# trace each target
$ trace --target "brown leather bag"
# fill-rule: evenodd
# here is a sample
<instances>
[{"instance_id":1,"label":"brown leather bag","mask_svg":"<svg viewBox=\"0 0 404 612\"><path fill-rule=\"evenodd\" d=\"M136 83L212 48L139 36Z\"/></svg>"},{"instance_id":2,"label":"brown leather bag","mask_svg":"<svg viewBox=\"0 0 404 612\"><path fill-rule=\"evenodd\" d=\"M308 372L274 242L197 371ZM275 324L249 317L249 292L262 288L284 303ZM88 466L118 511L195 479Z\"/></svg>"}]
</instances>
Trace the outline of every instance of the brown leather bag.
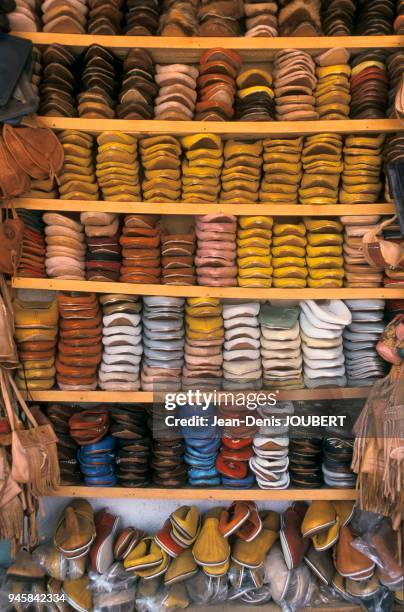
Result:
<instances>
[{"instance_id":1,"label":"brown leather bag","mask_svg":"<svg viewBox=\"0 0 404 612\"><path fill-rule=\"evenodd\" d=\"M14 316L9 291L3 275L0 273L0 368L9 369L13 369L18 367L19 362L17 350L14 338Z\"/></svg>"},{"instance_id":2,"label":"brown leather bag","mask_svg":"<svg viewBox=\"0 0 404 612\"><path fill-rule=\"evenodd\" d=\"M385 240L382 237L378 236L384 228L392 224L398 218L395 216L378 225L364 235L362 239L364 257L370 266L380 268L389 268L393 269L403 267L404 265L404 251L400 244L391 241Z\"/></svg>"},{"instance_id":3,"label":"brown leather bag","mask_svg":"<svg viewBox=\"0 0 404 612\"><path fill-rule=\"evenodd\" d=\"M3 138L0 134L0 195L3 199L7 199L19 196L30 188L30 178L26 173L19 165L9 151Z\"/></svg>"},{"instance_id":4,"label":"brown leather bag","mask_svg":"<svg viewBox=\"0 0 404 612\"><path fill-rule=\"evenodd\" d=\"M31 115L26 117L22 120L21 126L15 127L8 124L3 124L3 134L4 140L9 151L20 168L33 178L42 180L50 177L54 177L60 170L63 164L64 156L63 148L57 137L52 130L41 124L35 116Z\"/></svg>"},{"instance_id":5,"label":"brown leather bag","mask_svg":"<svg viewBox=\"0 0 404 612\"><path fill-rule=\"evenodd\" d=\"M24 224L19 218L13 206L11 206L12 218L9 217L7 208L3 212L5 216L4 219L0 225L0 273L4 273L16 275L22 253L23 238L24 230Z\"/></svg>"},{"instance_id":6,"label":"brown leather bag","mask_svg":"<svg viewBox=\"0 0 404 612\"><path fill-rule=\"evenodd\" d=\"M21 488L13 478L11 472L6 452L4 448L0 446L0 469L1 479L0 502L0 539L10 539L14 542L21 543L24 535L24 517L22 503L20 498Z\"/></svg>"},{"instance_id":7,"label":"brown leather bag","mask_svg":"<svg viewBox=\"0 0 404 612\"><path fill-rule=\"evenodd\" d=\"M56 443L57 437L51 424L39 425L25 402L12 377L9 373L0 370L1 386L4 401L12 432L12 476L19 483L27 483L29 492L35 497L40 497L51 493L60 483L60 474ZM28 428L18 428L22 425L17 420L9 393L10 387L22 410L26 415Z\"/></svg>"}]
</instances>

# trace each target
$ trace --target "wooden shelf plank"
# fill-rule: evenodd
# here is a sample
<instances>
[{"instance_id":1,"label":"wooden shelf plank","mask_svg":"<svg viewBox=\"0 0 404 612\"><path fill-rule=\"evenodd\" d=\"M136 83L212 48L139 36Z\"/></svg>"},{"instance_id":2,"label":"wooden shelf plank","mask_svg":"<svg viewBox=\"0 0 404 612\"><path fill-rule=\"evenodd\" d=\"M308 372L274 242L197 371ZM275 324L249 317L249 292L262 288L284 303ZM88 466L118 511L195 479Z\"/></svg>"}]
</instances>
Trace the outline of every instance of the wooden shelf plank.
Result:
<instances>
[{"instance_id":1,"label":"wooden shelf plank","mask_svg":"<svg viewBox=\"0 0 404 612\"><path fill-rule=\"evenodd\" d=\"M214 133L230 138L236 137L245 138L260 138L287 135L304 135L331 132L340 134L379 133L398 132L404 130L404 124L395 119L332 120L316 121L301 121L245 122L227 122L138 120L72 118L56 117L40 117L41 121L50 128L83 130L87 132L96 132L116 130L141 135L160 134L183 135L201 133Z\"/></svg>"},{"instance_id":2,"label":"wooden shelf plank","mask_svg":"<svg viewBox=\"0 0 404 612\"><path fill-rule=\"evenodd\" d=\"M87 35L35 32L14 32L19 36L31 40L34 44L41 45L56 43L76 48L78 50L93 44L98 44L115 50L119 53L128 48L139 47L149 50L157 62L166 62L168 48L170 53L170 61L197 62L202 52L215 47L220 47L234 50L238 52L244 60L267 60L273 57L274 53L279 49L292 48L304 49L314 54L319 51L336 47L344 47L353 52L371 48L398 49L404 47L404 37L399 35L375 36L331 37L298 37L290 38L286 37L266 38L226 37L163 37Z\"/></svg>"},{"instance_id":3,"label":"wooden shelf plank","mask_svg":"<svg viewBox=\"0 0 404 612\"><path fill-rule=\"evenodd\" d=\"M79 403L83 402L120 403L139 403L150 404L156 402L163 401L165 393L158 390L156 393L140 391L138 392L106 391L99 390L95 391L70 391L54 389L49 391L34 391L24 395L27 400L42 402L66 402ZM303 389L295 390L281 390L276 392L277 400L317 400L340 399L367 398L371 387L331 387L329 388ZM274 393L274 390L270 390L266 389L261 392L267 394ZM237 391L238 395L250 393L247 389L246 391ZM258 393L255 389L253 393Z\"/></svg>"},{"instance_id":4,"label":"wooden shelf plank","mask_svg":"<svg viewBox=\"0 0 404 612\"><path fill-rule=\"evenodd\" d=\"M144 499L150 500L154 499L171 500L198 500L221 501L247 500L262 501L314 500L318 499L325 500L354 500L358 498L357 490L347 489L291 489L270 491L258 489L247 489L241 490L185 488L176 489L150 488L98 487L74 486L61 486L54 492L52 496L80 497L93 498Z\"/></svg>"},{"instance_id":5,"label":"wooden shelf plank","mask_svg":"<svg viewBox=\"0 0 404 612\"><path fill-rule=\"evenodd\" d=\"M199 203L178 202L174 203L130 202L72 200L18 198L14 200L14 205L18 208L23 208L33 210L75 212L92 211L122 213L149 213L165 215L189 215L210 214L253 215L257 214L272 216L333 216L372 215L377 214L386 215L395 213L394 203L378 203L366 205L345 205L341 204L320 206L298 204L294 205L252 204Z\"/></svg>"},{"instance_id":6,"label":"wooden shelf plank","mask_svg":"<svg viewBox=\"0 0 404 612\"><path fill-rule=\"evenodd\" d=\"M12 277L12 288L69 291L105 293L123 293L135 295L155 295L189 297L205 297L255 299L359 299L404 299L404 288L355 288L317 289L313 288L293 289L273 288L265 289L233 287L229 288L197 286L182 286L147 284L139 284L49 279L24 278Z\"/></svg>"}]
</instances>

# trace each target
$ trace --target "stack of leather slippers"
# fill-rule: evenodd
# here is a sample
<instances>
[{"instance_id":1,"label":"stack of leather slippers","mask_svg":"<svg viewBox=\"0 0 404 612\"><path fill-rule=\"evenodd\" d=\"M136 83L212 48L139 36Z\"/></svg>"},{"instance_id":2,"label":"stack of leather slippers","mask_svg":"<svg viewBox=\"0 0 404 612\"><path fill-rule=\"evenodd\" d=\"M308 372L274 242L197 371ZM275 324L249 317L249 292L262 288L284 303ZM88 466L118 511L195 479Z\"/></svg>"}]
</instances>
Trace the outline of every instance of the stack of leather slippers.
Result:
<instances>
[{"instance_id":1,"label":"stack of leather slippers","mask_svg":"<svg viewBox=\"0 0 404 612\"><path fill-rule=\"evenodd\" d=\"M130 135L119 132L102 132L97 138L96 174L98 183L105 201L140 201L140 194L139 165L137 151L137 139Z\"/></svg>"},{"instance_id":2,"label":"stack of leather slippers","mask_svg":"<svg viewBox=\"0 0 404 612\"><path fill-rule=\"evenodd\" d=\"M396 118L395 109L395 99L401 85L401 79L404 69L404 54L402 51L398 51L387 56L386 62L389 79L389 105L387 115L390 118ZM403 3L403 14L400 16L404 27L404 6ZM404 33L404 28L403 26L402 30Z\"/></svg>"},{"instance_id":3,"label":"stack of leather slippers","mask_svg":"<svg viewBox=\"0 0 404 612\"><path fill-rule=\"evenodd\" d=\"M279 288L297 288L306 286L308 274L306 259L304 255L301 255L307 244L306 229L303 222L298 222L292 218L277 218L273 227L272 257L273 275L273 286Z\"/></svg>"},{"instance_id":4,"label":"stack of leather slippers","mask_svg":"<svg viewBox=\"0 0 404 612\"><path fill-rule=\"evenodd\" d=\"M345 48L337 48L325 52L315 58L316 64L316 75L318 79L314 95L316 99L316 109L321 120L331 120L329 119L341 120L349 118L351 97L350 94L350 85L349 78L351 74L351 69L349 65L350 54Z\"/></svg>"},{"instance_id":5,"label":"stack of leather slippers","mask_svg":"<svg viewBox=\"0 0 404 612\"><path fill-rule=\"evenodd\" d=\"M94 521L94 513L91 505L86 499L74 499L65 507L58 519L53 541L56 548L67 558L79 559L84 558L88 555L91 545L96 537L96 529ZM74 581L70 580L65 580L63 584L65 588ZM86 598L86 603L92 604L92 599ZM71 525L76 525L73 533L70 528ZM84 577L79 579L82 586ZM83 582L88 584L88 578ZM67 589L68 593L71 590Z\"/></svg>"},{"instance_id":6,"label":"stack of leather slippers","mask_svg":"<svg viewBox=\"0 0 404 612\"><path fill-rule=\"evenodd\" d=\"M288 433L288 426L282 425L280 426L261 426L255 435L253 441L253 449L254 453L249 462L250 468L255 475L258 486L262 489L283 489L288 487L290 483L290 479L288 469L289 464L288 453L289 442ZM292 402L278 402L276 406L263 406L259 407L259 413L262 418L274 418L283 419L287 416L293 415L294 409Z\"/></svg>"},{"instance_id":7,"label":"stack of leather slippers","mask_svg":"<svg viewBox=\"0 0 404 612\"><path fill-rule=\"evenodd\" d=\"M130 487L143 487L149 485L149 465L151 457L151 440L147 424L147 413L143 406L120 405L111 407L111 433L118 443L115 459L116 467L116 475L121 486Z\"/></svg>"},{"instance_id":8,"label":"stack of leather slippers","mask_svg":"<svg viewBox=\"0 0 404 612\"><path fill-rule=\"evenodd\" d=\"M77 96L78 110L79 117L92 119L91 118L111 119L115 117L114 105L115 96L117 85L117 79L116 75L118 71L116 58L109 50L96 44L87 48L82 58L83 68L81 74L81 84L80 91Z\"/></svg>"},{"instance_id":9,"label":"stack of leather slippers","mask_svg":"<svg viewBox=\"0 0 404 612\"><path fill-rule=\"evenodd\" d=\"M382 156L382 146L385 138L385 134L377 135L368 135L364 136L352 135L346 136L343 152L343 172L341 178L341 184L339 198L341 204L368 204L377 202L378 198L383 186L381 180Z\"/></svg>"},{"instance_id":10,"label":"stack of leather slippers","mask_svg":"<svg viewBox=\"0 0 404 612\"><path fill-rule=\"evenodd\" d=\"M114 437L108 433L110 423L109 410L102 406L97 406L80 412L76 412L69 420L70 437L80 446L77 454L84 483L88 486L113 486L117 484L117 479L115 475L115 450L117 445Z\"/></svg>"},{"instance_id":11,"label":"stack of leather slippers","mask_svg":"<svg viewBox=\"0 0 404 612\"><path fill-rule=\"evenodd\" d=\"M364 255L363 248L363 236L377 226L380 220L380 215L372 216L351 216L341 217L341 221L344 226L344 241L343 245L344 257L345 279L345 286L350 287L380 287L383 283L383 267L378 268L369 265Z\"/></svg>"},{"instance_id":12,"label":"stack of leather slippers","mask_svg":"<svg viewBox=\"0 0 404 612\"><path fill-rule=\"evenodd\" d=\"M157 94L158 88L154 80L155 71L154 62L151 56L147 50L138 48L134 48L129 50L127 55L123 62L123 72L125 76L123 80L116 108L116 114L117 118L139 120L153 118L153 109L154 99Z\"/></svg>"},{"instance_id":13,"label":"stack of leather slippers","mask_svg":"<svg viewBox=\"0 0 404 612\"><path fill-rule=\"evenodd\" d=\"M159 0L127 0L126 4L125 23L124 33L129 36L156 36L159 23L160 4Z\"/></svg>"},{"instance_id":14,"label":"stack of leather slippers","mask_svg":"<svg viewBox=\"0 0 404 612\"><path fill-rule=\"evenodd\" d=\"M174 202L179 200L181 196L181 163L180 158L181 152L181 148L180 144L176 138L170 135L154 136L143 138L140 142L141 161L143 170L144 177L142 183L143 200L157 202Z\"/></svg>"},{"instance_id":15,"label":"stack of leather slippers","mask_svg":"<svg viewBox=\"0 0 404 612\"><path fill-rule=\"evenodd\" d=\"M309 388L320 386L346 386L345 367L345 360L342 343L342 335L346 326L352 322L352 316L346 305L341 300L318 301L309 300L301 302L300 324L302 331L302 347L303 353L305 386Z\"/></svg>"},{"instance_id":16,"label":"stack of leather slippers","mask_svg":"<svg viewBox=\"0 0 404 612\"><path fill-rule=\"evenodd\" d=\"M342 436L334 437L335 433L332 431L328 433L330 437L325 437L322 447L323 455L323 460L322 467L324 482L326 486L336 488L355 488L356 478L351 469L352 459L353 455L354 439Z\"/></svg>"},{"instance_id":17,"label":"stack of leather slippers","mask_svg":"<svg viewBox=\"0 0 404 612\"><path fill-rule=\"evenodd\" d=\"M95 390L97 386L97 370L102 358L102 318L96 294L82 294L63 292L59 292L57 296L60 317L59 330L58 356L56 361L57 381L60 390Z\"/></svg>"},{"instance_id":18,"label":"stack of leather slippers","mask_svg":"<svg viewBox=\"0 0 404 612\"><path fill-rule=\"evenodd\" d=\"M190 230L186 233L174 233L162 232L161 240L162 272L162 284L183 285L195 285L196 279L194 260L195 244L196 240L194 231Z\"/></svg>"},{"instance_id":19,"label":"stack of leather slippers","mask_svg":"<svg viewBox=\"0 0 404 612\"><path fill-rule=\"evenodd\" d=\"M247 121L271 121L275 119L275 104L274 99L275 95L272 86L272 76L268 68L265 64L249 65L247 63L238 76L236 82L238 88L235 107L236 115L236 120Z\"/></svg>"},{"instance_id":20,"label":"stack of leather slippers","mask_svg":"<svg viewBox=\"0 0 404 612\"><path fill-rule=\"evenodd\" d=\"M113 213L93 212L85 212L80 215L81 224L83 224L86 236L87 247L86 262L86 279L103 282L118 282L120 278L121 256L119 240L119 215Z\"/></svg>"},{"instance_id":21,"label":"stack of leather slippers","mask_svg":"<svg viewBox=\"0 0 404 612\"><path fill-rule=\"evenodd\" d=\"M64 404L51 404L47 406L46 413L58 438L57 447L58 458L62 485L69 486L79 485L82 481L82 477L77 457L78 445L69 435L69 420L74 412L81 411L80 407L63 403Z\"/></svg>"},{"instance_id":22,"label":"stack of leather slippers","mask_svg":"<svg viewBox=\"0 0 404 612\"><path fill-rule=\"evenodd\" d=\"M365 51L356 56L351 63L352 67L351 76L351 118L356 119L376 119L385 117L388 105L388 74L385 62L386 55L384 51L375 50L373 51Z\"/></svg>"},{"instance_id":23,"label":"stack of leather slippers","mask_svg":"<svg viewBox=\"0 0 404 612\"><path fill-rule=\"evenodd\" d=\"M46 278L45 257L45 249L46 247L44 235L44 225L41 212L37 211L22 209L18 209L18 217L23 221L24 225L22 248L22 252L18 268L18 276L22 277L41 278Z\"/></svg>"},{"instance_id":24,"label":"stack of leather slippers","mask_svg":"<svg viewBox=\"0 0 404 612\"><path fill-rule=\"evenodd\" d=\"M193 416L197 418L204 417L203 425L195 426L181 426L181 431L185 445L185 452L184 459L188 466L188 484L191 486L202 486L207 488L221 485L221 479L216 467L216 462L217 454L221 444L220 437L220 428L214 422L216 411L215 407L211 405L206 410L199 406L184 406L179 409L179 414L180 418L188 419Z\"/></svg>"},{"instance_id":25,"label":"stack of leather slippers","mask_svg":"<svg viewBox=\"0 0 404 612\"><path fill-rule=\"evenodd\" d=\"M45 224L46 258L46 270L48 278L57 278L69 280L85 280L85 259L86 245L83 225L70 216L63 214L52 212L43 214L43 220Z\"/></svg>"},{"instance_id":26,"label":"stack of leather slippers","mask_svg":"<svg viewBox=\"0 0 404 612\"><path fill-rule=\"evenodd\" d=\"M140 215L132 214L125 216L120 242L122 249L121 282L144 284L156 284L160 283L161 266L160 261L160 234L159 217L156 215Z\"/></svg>"},{"instance_id":27,"label":"stack of leather slippers","mask_svg":"<svg viewBox=\"0 0 404 612\"><path fill-rule=\"evenodd\" d=\"M220 180L223 162L223 144L220 137L214 134L195 134L182 138L182 145L185 152L185 158L182 163L182 201L187 202L217 202L219 197L220 187L221 183Z\"/></svg>"},{"instance_id":28,"label":"stack of leather slippers","mask_svg":"<svg viewBox=\"0 0 404 612\"><path fill-rule=\"evenodd\" d=\"M109 391L137 391L140 387L139 371L143 350L142 343L141 312L141 304L137 296L114 294L104 294L99 297L102 307L103 317L102 322L103 326L102 335L103 352L101 365L98 374L98 382L101 389Z\"/></svg>"},{"instance_id":29,"label":"stack of leather slippers","mask_svg":"<svg viewBox=\"0 0 404 612\"><path fill-rule=\"evenodd\" d=\"M67 0L66 4L52 3L49 0L42 3L41 9L42 11L43 32L57 32L73 34L86 34L87 18L88 9L85 2L76 2L73 0Z\"/></svg>"},{"instance_id":30,"label":"stack of leather slippers","mask_svg":"<svg viewBox=\"0 0 404 612\"><path fill-rule=\"evenodd\" d=\"M305 140L302 152L302 161L304 172L301 182L299 192L299 202L306 205L319 204L337 204L338 200L338 189L340 180L340 176L343 169L342 158L342 154L343 140L341 135L329 133L323 133L307 137Z\"/></svg>"},{"instance_id":31,"label":"stack of leather slippers","mask_svg":"<svg viewBox=\"0 0 404 612\"><path fill-rule=\"evenodd\" d=\"M303 174L302 171L301 154L303 147L303 137L296 137L294 138L287 138L265 139L263 142L264 152L263 177L261 183L259 197L260 202L264 202L282 204L295 204L298 200L298 191Z\"/></svg>"},{"instance_id":32,"label":"stack of leather slippers","mask_svg":"<svg viewBox=\"0 0 404 612\"><path fill-rule=\"evenodd\" d=\"M392 0L383 1L377 0L360 0L358 8L356 34L364 36L379 35L390 35L393 31L393 24L395 16L395 7L396 3Z\"/></svg>"},{"instance_id":33,"label":"stack of leather slippers","mask_svg":"<svg viewBox=\"0 0 404 612\"><path fill-rule=\"evenodd\" d=\"M151 476L153 484L165 488L178 488L186 485L188 468L184 460L185 445L182 439L177 437L171 431L169 436L165 436L161 439L153 436L152 456L152 460L150 464L151 470ZM154 426L156 422L153 420Z\"/></svg>"},{"instance_id":34,"label":"stack of leather slippers","mask_svg":"<svg viewBox=\"0 0 404 612\"><path fill-rule=\"evenodd\" d=\"M300 0L280 0L279 4L281 7L278 15L279 33L280 36L293 37L301 36L306 37L319 36L321 33L321 19L320 15L321 5L321 0L313 0L309 3L305 3Z\"/></svg>"},{"instance_id":35,"label":"stack of leather slippers","mask_svg":"<svg viewBox=\"0 0 404 612\"><path fill-rule=\"evenodd\" d=\"M344 271L343 246L343 238L342 234L343 226L338 220L332 219L304 218L307 235L306 259L309 273L308 282L308 287L329 287L338 288L343 286Z\"/></svg>"},{"instance_id":36,"label":"stack of leather slippers","mask_svg":"<svg viewBox=\"0 0 404 612\"><path fill-rule=\"evenodd\" d=\"M278 120L285 121L303 121L318 120L319 116L315 106L314 92L316 87L317 81L315 73L315 64L310 54L300 50L290 49L277 52L275 56L274 67L276 114Z\"/></svg>"},{"instance_id":37,"label":"stack of leather slippers","mask_svg":"<svg viewBox=\"0 0 404 612\"><path fill-rule=\"evenodd\" d=\"M323 485L322 464L322 439L313 437L302 439L296 438L289 439L289 473L291 486L298 488L319 488Z\"/></svg>"},{"instance_id":38,"label":"stack of leather slippers","mask_svg":"<svg viewBox=\"0 0 404 612\"><path fill-rule=\"evenodd\" d=\"M163 11L160 17L159 26L159 35L164 36L198 36L199 32L198 7L200 1L190 0L165 0L163 7Z\"/></svg>"},{"instance_id":39,"label":"stack of leather slippers","mask_svg":"<svg viewBox=\"0 0 404 612\"><path fill-rule=\"evenodd\" d=\"M241 65L241 59L239 55L233 51L219 48L214 48L203 53L200 59L198 85L198 102L196 106L196 114L195 119L202 121L230 121L234 115L234 111L233 107L236 90L236 81Z\"/></svg>"},{"instance_id":40,"label":"stack of leather slippers","mask_svg":"<svg viewBox=\"0 0 404 612\"><path fill-rule=\"evenodd\" d=\"M241 287L271 287L273 273L271 249L273 218L264 216L247 217L241 216L239 219L239 225L237 235L237 247L238 285Z\"/></svg>"},{"instance_id":41,"label":"stack of leather slippers","mask_svg":"<svg viewBox=\"0 0 404 612\"><path fill-rule=\"evenodd\" d=\"M185 298L157 296L144 296L143 301L143 310L142 314L143 332L144 354L141 376L141 386L143 390L156 391L161 389L173 391L179 390L181 386L181 376L184 359L183 353L185 333L183 319Z\"/></svg>"},{"instance_id":42,"label":"stack of leather slippers","mask_svg":"<svg viewBox=\"0 0 404 612\"><path fill-rule=\"evenodd\" d=\"M25 198L46 199L58 199L59 195L55 178L53 177L43 180L39 179L35 179L31 180L31 185L29 190L23 193Z\"/></svg>"},{"instance_id":43,"label":"stack of leather slippers","mask_svg":"<svg viewBox=\"0 0 404 612\"><path fill-rule=\"evenodd\" d=\"M245 37L274 37L278 36L277 3L270 1L257 3L253 0L244 0L245 30L246 28Z\"/></svg>"},{"instance_id":44,"label":"stack of leather slippers","mask_svg":"<svg viewBox=\"0 0 404 612\"><path fill-rule=\"evenodd\" d=\"M224 328L222 312L222 305L218 298L188 298L186 303L185 316L186 335L185 350L185 363L182 374L182 385L183 389L220 388L223 372L222 368L223 360L222 350L224 338Z\"/></svg>"},{"instance_id":45,"label":"stack of leather slippers","mask_svg":"<svg viewBox=\"0 0 404 612\"><path fill-rule=\"evenodd\" d=\"M262 141L248 142L230 139L225 142L224 151L224 165L221 176L221 183L222 189L220 195L220 201L231 203L241 203L245 202L250 203L257 202L259 193L262 163Z\"/></svg>"},{"instance_id":46,"label":"stack of leather slippers","mask_svg":"<svg viewBox=\"0 0 404 612\"><path fill-rule=\"evenodd\" d=\"M14 337L17 343L19 359L19 366L16 377L16 384L21 389L32 391L37 390L48 390L53 388L55 381L55 351L58 329L58 312L57 303L52 292L42 292L38 295L31 292L20 292L13 302L15 329Z\"/></svg>"},{"instance_id":47,"label":"stack of leather slippers","mask_svg":"<svg viewBox=\"0 0 404 612\"><path fill-rule=\"evenodd\" d=\"M397 7L396 6L397 11L397 15L395 20L393 24L393 27L394 33L399 35L403 34L404 30L404 5L402 1L403 0L399 0Z\"/></svg>"},{"instance_id":48,"label":"stack of leather slippers","mask_svg":"<svg viewBox=\"0 0 404 612\"><path fill-rule=\"evenodd\" d=\"M235 423L241 424L230 425L226 424L222 430L222 444L216 459L216 468L221 475L223 487L227 489L248 489L255 485L255 478L249 467L249 461L253 455L252 445L252 441L256 428L255 424L247 424L246 417L251 413L244 407L240 407L225 405L218 405L218 416L226 422L231 423L233 418Z\"/></svg>"},{"instance_id":49,"label":"stack of leather slippers","mask_svg":"<svg viewBox=\"0 0 404 612\"><path fill-rule=\"evenodd\" d=\"M122 9L124 2L123 0L109 0L105 2L102 0L88 0L88 6L90 10L88 16L87 33L95 35L107 35L116 36L121 33L121 25L123 17Z\"/></svg>"},{"instance_id":50,"label":"stack of leather slippers","mask_svg":"<svg viewBox=\"0 0 404 612\"><path fill-rule=\"evenodd\" d=\"M258 317L260 306L258 302L247 303L243 302L238 304L223 304L224 330L233 336L233 340L227 341L224 346L223 357L223 387L227 389L260 389L262 376L260 346L259 341L259 324Z\"/></svg>"},{"instance_id":51,"label":"stack of leather slippers","mask_svg":"<svg viewBox=\"0 0 404 612\"><path fill-rule=\"evenodd\" d=\"M154 101L154 118L161 120L192 120L194 116L196 97L197 80L199 73L197 69L190 64L156 64L155 82L159 87L158 97Z\"/></svg>"},{"instance_id":52,"label":"stack of leather slippers","mask_svg":"<svg viewBox=\"0 0 404 612\"><path fill-rule=\"evenodd\" d=\"M77 116L75 100L75 88L74 67L76 59L69 49L58 44L51 44L43 51L42 58L44 66L41 76L39 87L40 100L39 111L40 115L45 116L52 116L73 117Z\"/></svg>"},{"instance_id":53,"label":"stack of leather slippers","mask_svg":"<svg viewBox=\"0 0 404 612\"><path fill-rule=\"evenodd\" d=\"M235 216L227 215L213 215L196 216L197 251L195 261L197 274L198 284L206 286L237 286L236 244L237 220Z\"/></svg>"},{"instance_id":54,"label":"stack of leather slippers","mask_svg":"<svg viewBox=\"0 0 404 612\"><path fill-rule=\"evenodd\" d=\"M9 0L4 3L4 12L2 9L1 31L7 34L10 30L17 31L33 32L40 31L41 27L40 20L37 13L35 5L29 5L20 0Z\"/></svg>"},{"instance_id":55,"label":"stack of leather slippers","mask_svg":"<svg viewBox=\"0 0 404 612\"><path fill-rule=\"evenodd\" d=\"M321 19L323 31L325 36L350 36L353 34L354 26L354 20L356 9L356 5L354 0L330 0L326 3L323 3L322 10Z\"/></svg>"},{"instance_id":56,"label":"stack of leather slippers","mask_svg":"<svg viewBox=\"0 0 404 612\"><path fill-rule=\"evenodd\" d=\"M243 16L243 4L235 0L230 0L223 5L219 0L201 0L198 12L198 16L200 24L199 33L200 36L216 37L232 37L240 35L241 27L241 20Z\"/></svg>"},{"instance_id":57,"label":"stack of leather slippers","mask_svg":"<svg viewBox=\"0 0 404 612\"><path fill-rule=\"evenodd\" d=\"M346 304L352 313L352 323L344 331L343 338L348 386L370 386L386 374L387 365L376 352L376 345L385 327L384 316L384 310L385 304L384 300L346 300Z\"/></svg>"},{"instance_id":58,"label":"stack of leather slippers","mask_svg":"<svg viewBox=\"0 0 404 612\"><path fill-rule=\"evenodd\" d=\"M71 130L64 130L58 136L63 148L64 154L64 160L62 168L58 177L59 199L69 199L98 200L99 196L99 191L96 176L93 152L94 139L92 135L81 131Z\"/></svg>"},{"instance_id":59,"label":"stack of leather slippers","mask_svg":"<svg viewBox=\"0 0 404 612\"><path fill-rule=\"evenodd\" d=\"M39 98L39 86L41 79L41 75L43 68L42 57L42 53L38 47L33 47L33 52L34 62L32 72L31 85L34 95Z\"/></svg>"},{"instance_id":60,"label":"stack of leather slippers","mask_svg":"<svg viewBox=\"0 0 404 612\"><path fill-rule=\"evenodd\" d=\"M261 332L261 352L264 388L299 389L303 387L302 363L299 317L299 309L295 307L283 308L266 303L261 306L259 317Z\"/></svg>"}]
</instances>

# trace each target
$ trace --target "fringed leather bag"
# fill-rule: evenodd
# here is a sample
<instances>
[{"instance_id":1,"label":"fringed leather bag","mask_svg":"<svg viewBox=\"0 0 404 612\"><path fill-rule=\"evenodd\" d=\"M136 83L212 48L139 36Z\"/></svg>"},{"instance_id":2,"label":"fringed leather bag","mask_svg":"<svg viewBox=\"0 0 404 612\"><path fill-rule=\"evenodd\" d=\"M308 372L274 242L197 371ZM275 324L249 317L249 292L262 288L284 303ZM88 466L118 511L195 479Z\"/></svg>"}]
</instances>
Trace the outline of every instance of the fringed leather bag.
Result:
<instances>
[{"instance_id":1,"label":"fringed leather bag","mask_svg":"<svg viewBox=\"0 0 404 612\"><path fill-rule=\"evenodd\" d=\"M23 507L20 495L21 489L12 476L6 452L4 448L0 446L0 539L10 539L16 544L22 544L24 533L24 514Z\"/></svg>"},{"instance_id":2,"label":"fringed leather bag","mask_svg":"<svg viewBox=\"0 0 404 612\"><path fill-rule=\"evenodd\" d=\"M19 362L17 350L14 338L14 318L10 295L6 282L2 274L0 274L0 368L9 369L13 369L18 367Z\"/></svg>"},{"instance_id":3,"label":"fringed leather bag","mask_svg":"<svg viewBox=\"0 0 404 612\"><path fill-rule=\"evenodd\" d=\"M367 401L354 427L355 441L352 468L358 475L357 481L360 507L364 510L382 514L391 518L395 530L399 530L404 517L404 362L399 366L393 366L388 376L374 384Z\"/></svg>"},{"instance_id":4,"label":"fringed leather bag","mask_svg":"<svg viewBox=\"0 0 404 612\"><path fill-rule=\"evenodd\" d=\"M60 474L56 443L57 438L51 424L39 425L25 402L12 377L9 373L0 371L2 393L12 432L12 475L18 483L27 483L29 492L35 497L40 497L51 493L60 483ZM22 410L26 415L28 428L19 428L10 398L8 386L10 386Z\"/></svg>"},{"instance_id":5,"label":"fringed leather bag","mask_svg":"<svg viewBox=\"0 0 404 612\"><path fill-rule=\"evenodd\" d=\"M18 216L13 205L11 206L12 218L9 217L9 208L4 208L2 212L4 216L0 225L0 273L16 275L19 264L21 258L23 242L24 224Z\"/></svg>"}]
</instances>

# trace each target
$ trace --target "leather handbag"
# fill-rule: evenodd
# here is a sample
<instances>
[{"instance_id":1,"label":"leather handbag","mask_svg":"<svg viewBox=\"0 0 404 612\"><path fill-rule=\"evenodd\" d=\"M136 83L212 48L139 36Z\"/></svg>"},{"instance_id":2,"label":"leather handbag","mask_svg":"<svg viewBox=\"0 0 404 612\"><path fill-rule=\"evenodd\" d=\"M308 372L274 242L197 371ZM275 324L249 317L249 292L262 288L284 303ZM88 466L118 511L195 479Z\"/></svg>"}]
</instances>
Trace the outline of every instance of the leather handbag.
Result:
<instances>
[{"instance_id":1,"label":"leather handbag","mask_svg":"<svg viewBox=\"0 0 404 612\"><path fill-rule=\"evenodd\" d=\"M396 221L397 215L387 220L376 226L365 234L362 239L364 257L370 266L380 268L387 268L394 269L404 267L404 252L402 246L394 242L385 240L378 236L382 230Z\"/></svg>"},{"instance_id":2,"label":"leather handbag","mask_svg":"<svg viewBox=\"0 0 404 612\"><path fill-rule=\"evenodd\" d=\"M14 338L14 318L9 291L4 278L2 274L0 274L0 367L6 369L13 369L18 367L19 362L17 350Z\"/></svg>"},{"instance_id":3,"label":"leather handbag","mask_svg":"<svg viewBox=\"0 0 404 612\"><path fill-rule=\"evenodd\" d=\"M8 124L3 124L3 137L8 150L14 159L17 165L28 175L33 178L42 180L54 177L60 170L63 164L64 158L64 151L62 146L56 135L48 128L40 123L34 114L23 118L20 126L14 127Z\"/></svg>"},{"instance_id":4,"label":"leather handbag","mask_svg":"<svg viewBox=\"0 0 404 612\"><path fill-rule=\"evenodd\" d=\"M21 395L10 373L0 371L1 389L6 410L12 432L12 476L19 483L26 483L31 494L35 497L39 497L49 494L60 484L60 474L56 443L57 438L51 424L39 425ZM17 421L15 413L13 409L9 392L10 387L17 401L27 418L28 428L21 428L21 423Z\"/></svg>"},{"instance_id":5,"label":"leather handbag","mask_svg":"<svg viewBox=\"0 0 404 612\"><path fill-rule=\"evenodd\" d=\"M30 188L30 178L26 173L16 162L14 158L10 153L2 136L0 134L0 197L7 199L19 196Z\"/></svg>"},{"instance_id":6,"label":"leather handbag","mask_svg":"<svg viewBox=\"0 0 404 612\"><path fill-rule=\"evenodd\" d=\"M9 218L8 209L5 209L5 217L0 226L0 273L6 273L16 275L21 257L22 251L24 228L24 224L19 218L13 206L11 208L12 214L12 218Z\"/></svg>"}]
</instances>

